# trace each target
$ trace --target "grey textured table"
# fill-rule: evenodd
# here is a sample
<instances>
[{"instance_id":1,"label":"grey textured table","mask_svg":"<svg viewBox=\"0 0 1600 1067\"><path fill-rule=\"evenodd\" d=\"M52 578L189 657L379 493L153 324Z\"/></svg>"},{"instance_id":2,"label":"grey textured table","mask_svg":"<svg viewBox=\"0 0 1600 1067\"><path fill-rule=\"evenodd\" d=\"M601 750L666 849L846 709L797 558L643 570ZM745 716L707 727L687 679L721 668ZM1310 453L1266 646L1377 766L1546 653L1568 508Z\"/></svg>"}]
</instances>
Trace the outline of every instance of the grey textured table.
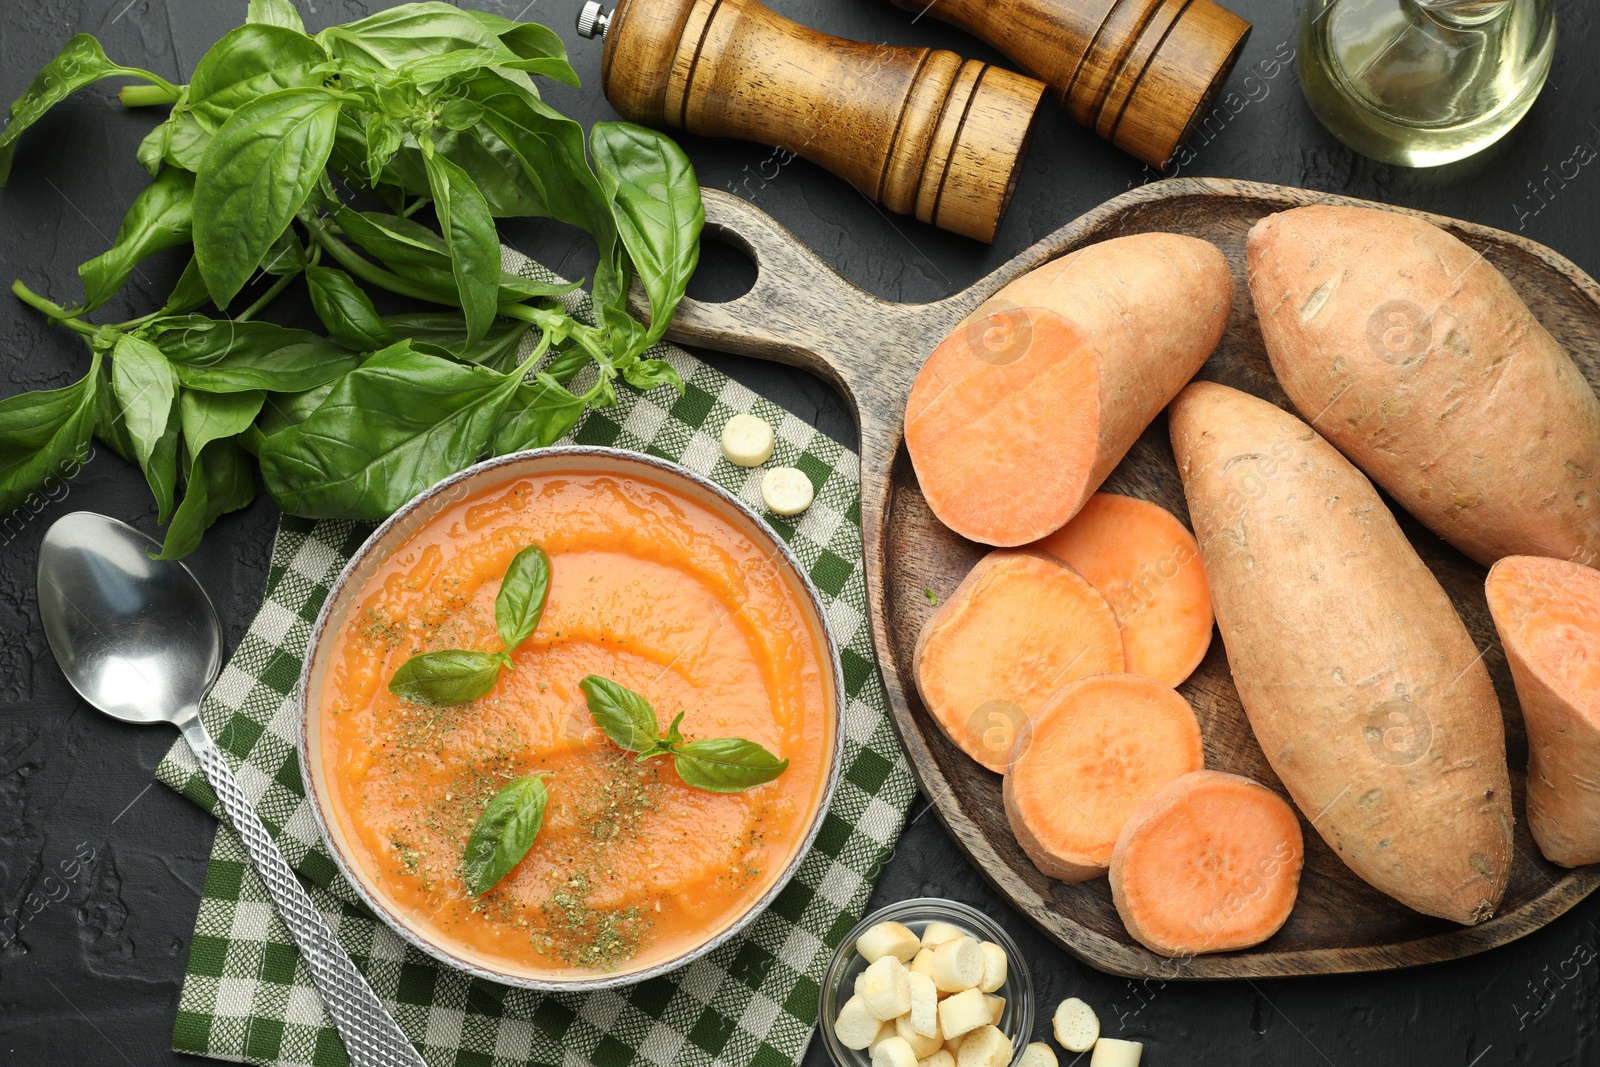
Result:
<instances>
[{"instance_id":1,"label":"grey textured table","mask_svg":"<svg viewBox=\"0 0 1600 1067\"><path fill-rule=\"evenodd\" d=\"M139 474L103 448L64 495L36 516L14 515L0 530L0 1065L145 1065L204 1062L170 1052L170 1031L215 822L149 777L172 732L115 725L77 700L53 665L37 617L32 577L39 540L51 519L74 508L100 510L154 531L154 510ZM876 892L879 903L923 893L970 901L1002 919L1025 946L1045 1005L1073 993L1098 1006L1107 1032L1146 1041L1146 1064L1381 1065L1600 1065L1600 897L1516 944L1458 963L1372 976L1161 986L1104 977L1051 947L999 900L920 805ZM1234 0L1257 26L1221 105L1198 137L1185 172L1299 185L1414 206L1529 234L1600 274L1600 170L1586 165L1600 148L1600 27L1589 3L1564 3L1553 80L1523 126L1488 156L1436 172L1410 172L1356 158L1321 130L1302 101L1292 68L1294 8L1292 0ZM1153 174L1047 110L1008 217L990 248L879 211L843 183L799 160L775 170L761 146L684 138L705 187L735 189L781 220L846 276L887 299L926 301L965 286L1054 228ZM76 96L23 138L10 186L0 193L0 273L64 302L79 295L75 266L103 250L145 177L132 155L151 118L118 109L111 91L96 87ZM112 57L182 82L208 45L242 19L244 0L6 0L0 7L0 97L9 102L73 32L96 33ZM259 603L276 512L266 499L218 524L190 562L219 604L231 648ZM78 340L7 297L0 297L1 395L64 384L81 374L87 355ZM775 9L816 27L863 40L934 45L992 59L985 47L931 18L914 20L882 0L774 0ZM545 21L566 35L585 89L551 86L549 100L584 123L613 116L598 91L599 48L571 32L575 0L478 0L488 10ZM732 357L710 356L717 366L848 443L855 432L839 396L806 374ZM510 234L522 250L575 277L589 272L576 233L530 222ZM141 266L127 293L104 312L109 322L157 307L182 264L170 255ZM694 293L724 299L739 292L752 272L735 254L710 245ZM342 0L298 0L311 28L348 20L387 4ZM62 862L94 851L75 879L59 877Z\"/></svg>"}]
</instances>

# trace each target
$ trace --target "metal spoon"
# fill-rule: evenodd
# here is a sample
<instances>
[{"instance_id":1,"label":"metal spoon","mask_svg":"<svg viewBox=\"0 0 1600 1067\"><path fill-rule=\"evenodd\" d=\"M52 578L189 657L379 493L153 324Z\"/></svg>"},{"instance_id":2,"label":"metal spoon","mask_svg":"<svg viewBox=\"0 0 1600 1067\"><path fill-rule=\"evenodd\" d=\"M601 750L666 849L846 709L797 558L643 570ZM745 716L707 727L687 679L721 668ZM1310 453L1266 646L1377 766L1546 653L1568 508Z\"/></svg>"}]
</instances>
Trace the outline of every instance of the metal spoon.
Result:
<instances>
[{"instance_id":1,"label":"metal spoon","mask_svg":"<svg viewBox=\"0 0 1600 1067\"><path fill-rule=\"evenodd\" d=\"M190 571L182 563L150 559L155 542L125 523L92 512L75 512L56 521L43 538L37 572L40 611L48 641L69 682L86 701L116 719L139 724L166 722L176 725L188 742L302 955L317 990L356 1067L426 1067L424 1062L353 964L257 816L201 720L198 705L221 668L222 631L213 604Z\"/></svg>"}]
</instances>

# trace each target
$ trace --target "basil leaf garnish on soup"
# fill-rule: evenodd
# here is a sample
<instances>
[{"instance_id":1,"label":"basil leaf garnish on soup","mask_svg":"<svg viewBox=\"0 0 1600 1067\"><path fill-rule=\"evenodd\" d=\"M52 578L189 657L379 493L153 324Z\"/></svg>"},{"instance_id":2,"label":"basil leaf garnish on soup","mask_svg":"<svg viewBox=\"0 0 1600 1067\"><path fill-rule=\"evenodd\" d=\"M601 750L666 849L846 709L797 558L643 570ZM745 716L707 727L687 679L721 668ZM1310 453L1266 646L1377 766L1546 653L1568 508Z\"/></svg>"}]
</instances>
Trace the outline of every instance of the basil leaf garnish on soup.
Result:
<instances>
[{"instance_id":1,"label":"basil leaf garnish on soup","mask_svg":"<svg viewBox=\"0 0 1600 1067\"><path fill-rule=\"evenodd\" d=\"M508 568L495 604L496 628L507 652L513 651L533 634L543 612L550 584L550 561L541 547L532 544L519 552Z\"/></svg>"},{"instance_id":2,"label":"basil leaf garnish on soup","mask_svg":"<svg viewBox=\"0 0 1600 1067\"><path fill-rule=\"evenodd\" d=\"M470 893L480 897L501 881L529 851L540 830L548 800L548 792L540 773L519 778L507 784L489 800L472 831L466 846L464 861L465 882Z\"/></svg>"},{"instance_id":3,"label":"basil leaf garnish on soup","mask_svg":"<svg viewBox=\"0 0 1600 1067\"><path fill-rule=\"evenodd\" d=\"M419 654L408 659L391 679L388 689L396 695L413 702L434 705L452 705L463 704L482 697L493 689L501 671L509 663L509 657L502 653L448 649Z\"/></svg>"},{"instance_id":4,"label":"basil leaf garnish on soup","mask_svg":"<svg viewBox=\"0 0 1600 1067\"><path fill-rule=\"evenodd\" d=\"M686 715L681 712L674 718L665 736L660 735L657 713L645 697L609 679L590 674L580 684L586 696L591 717L612 742L627 751L638 753L640 761L667 754L673 757L675 769L685 784L710 792L725 793L739 792L775 779L787 769L790 760L779 758L756 742L741 738L712 738L686 742L678 728Z\"/></svg>"}]
</instances>

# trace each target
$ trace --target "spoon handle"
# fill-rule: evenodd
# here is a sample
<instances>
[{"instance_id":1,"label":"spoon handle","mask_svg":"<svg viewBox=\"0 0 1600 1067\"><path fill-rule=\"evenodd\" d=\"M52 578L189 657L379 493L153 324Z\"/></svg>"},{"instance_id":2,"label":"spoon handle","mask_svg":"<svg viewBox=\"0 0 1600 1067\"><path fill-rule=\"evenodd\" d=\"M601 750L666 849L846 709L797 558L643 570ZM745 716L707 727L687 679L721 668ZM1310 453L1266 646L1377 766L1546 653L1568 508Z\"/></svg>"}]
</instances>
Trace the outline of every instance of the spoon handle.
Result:
<instances>
[{"instance_id":1,"label":"spoon handle","mask_svg":"<svg viewBox=\"0 0 1600 1067\"><path fill-rule=\"evenodd\" d=\"M279 915L290 932L327 1011L339 1033L353 1067L427 1067L425 1063L359 971L288 864L285 857L260 820L221 753L196 714L178 724L194 752L225 813L241 840Z\"/></svg>"}]
</instances>

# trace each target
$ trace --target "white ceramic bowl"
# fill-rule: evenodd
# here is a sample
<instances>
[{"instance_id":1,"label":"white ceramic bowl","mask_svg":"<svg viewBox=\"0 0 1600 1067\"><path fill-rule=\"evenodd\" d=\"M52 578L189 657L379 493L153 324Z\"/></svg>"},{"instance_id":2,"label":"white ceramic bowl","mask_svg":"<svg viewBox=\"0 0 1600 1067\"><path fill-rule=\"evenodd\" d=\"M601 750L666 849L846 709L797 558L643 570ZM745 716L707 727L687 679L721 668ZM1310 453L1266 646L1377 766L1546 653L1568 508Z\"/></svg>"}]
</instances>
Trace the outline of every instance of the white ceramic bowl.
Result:
<instances>
[{"instance_id":1,"label":"white ceramic bowl","mask_svg":"<svg viewBox=\"0 0 1600 1067\"><path fill-rule=\"evenodd\" d=\"M435 485L406 504L375 531L349 561L330 590L312 630L296 693L300 711L298 747L302 778L320 831L339 869L369 907L404 940L442 962L487 980L542 991L581 991L631 985L682 967L736 936L780 894L811 847L831 801L842 762L844 686L836 644L820 596L785 542L752 510L722 488L677 464L647 455L610 448L567 446L511 454L481 462ZM589 975L537 977L500 971L438 942L408 922L402 911L379 893L360 866L351 860L338 822L327 808L317 718L332 645L362 587L380 565L437 515L470 494L532 476L564 472L636 476L663 484L712 511L770 554L790 586L832 669L824 668L834 745L826 763L826 779L802 842L768 890L729 921L673 957L643 967Z\"/></svg>"}]
</instances>

